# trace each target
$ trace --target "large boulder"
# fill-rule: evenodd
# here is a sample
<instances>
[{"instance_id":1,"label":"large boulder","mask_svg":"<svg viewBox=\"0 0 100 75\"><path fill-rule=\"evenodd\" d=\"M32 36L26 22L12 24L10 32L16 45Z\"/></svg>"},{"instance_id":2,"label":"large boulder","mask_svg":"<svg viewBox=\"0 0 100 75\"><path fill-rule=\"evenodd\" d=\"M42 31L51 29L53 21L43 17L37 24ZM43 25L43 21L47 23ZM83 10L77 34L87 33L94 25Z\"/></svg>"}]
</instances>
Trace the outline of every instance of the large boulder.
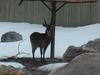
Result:
<instances>
[{"instance_id":1,"label":"large boulder","mask_svg":"<svg viewBox=\"0 0 100 75\"><path fill-rule=\"evenodd\" d=\"M84 53L76 57L67 65L55 71L53 71L50 73L48 74L51 75L100 75L100 53Z\"/></svg>"},{"instance_id":2,"label":"large boulder","mask_svg":"<svg viewBox=\"0 0 100 75\"><path fill-rule=\"evenodd\" d=\"M75 57L83 53L87 53L91 52L87 50L83 50L81 47L69 46L67 50L66 51L63 56L63 60L69 62L70 61Z\"/></svg>"},{"instance_id":3,"label":"large boulder","mask_svg":"<svg viewBox=\"0 0 100 75\"><path fill-rule=\"evenodd\" d=\"M11 32L8 32L2 35L1 40L1 42L14 42L19 41L23 39L21 34L18 33L13 31L9 31Z\"/></svg>"},{"instance_id":4,"label":"large boulder","mask_svg":"<svg viewBox=\"0 0 100 75\"><path fill-rule=\"evenodd\" d=\"M35 70L31 72L32 74L33 75L48 75L49 72L40 70L38 69Z\"/></svg>"},{"instance_id":5,"label":"large boulder","mask_svg":"<svg viewBox=\"0 0 100 75\"><path fill-rule=\"evenodd\" d=\"M100 52L100 39L94 39L96 40L92 40L88 42L88 43L81 46L83 48L81 49L88 50L94 52Z\"/></svg>"},{"instance_id":6,"label":"large boulder","mask_svg":"<svg viewBox=\"0 0 100 75\"><path fill-rule=\"evenodd\" d=\"M83 53L99 53L100 51L100 39L95 39L94 41L90 41L86 44L83 45L79 47L71 46L70 45L64 54L63 57L64 62L65 61L70 61L75 57Z\"/></svg>"}]
</instances>

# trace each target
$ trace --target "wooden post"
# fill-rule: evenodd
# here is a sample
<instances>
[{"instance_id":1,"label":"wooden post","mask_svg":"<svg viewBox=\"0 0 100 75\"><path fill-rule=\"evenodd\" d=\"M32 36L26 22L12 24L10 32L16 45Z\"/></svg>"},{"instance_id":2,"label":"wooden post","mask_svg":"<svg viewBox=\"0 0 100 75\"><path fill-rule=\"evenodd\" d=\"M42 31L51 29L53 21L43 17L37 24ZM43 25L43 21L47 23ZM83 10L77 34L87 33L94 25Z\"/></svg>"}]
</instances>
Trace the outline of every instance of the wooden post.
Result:
<instances>
[{"instance_id":1,"label":"wooden post","mask_svg":"<svg viewBox=\"0 0 100 75\"><path fill-rule=\"evenodd\" d=\"M50 54L51 57L49 58L54 58L55 50L55 29L56 17L56 2L51 2L52 9L51 14L51 23L52 27L51 34L52 34L51 41L51 56Z\"/></svg>"}]
</instances>

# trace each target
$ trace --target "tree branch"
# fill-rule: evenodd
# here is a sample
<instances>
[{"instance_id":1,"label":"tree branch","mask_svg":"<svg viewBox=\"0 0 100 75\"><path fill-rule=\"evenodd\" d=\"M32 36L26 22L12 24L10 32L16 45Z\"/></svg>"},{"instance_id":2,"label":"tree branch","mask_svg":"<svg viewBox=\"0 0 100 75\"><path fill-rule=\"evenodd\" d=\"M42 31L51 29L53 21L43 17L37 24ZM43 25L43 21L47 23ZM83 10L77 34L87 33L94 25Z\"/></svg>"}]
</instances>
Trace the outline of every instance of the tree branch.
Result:
<instances>
[{"instance_id":1,"label":"tree branch","mask_svg":"<svg viewBox=\"0 0 100 75\"><path fill-rule=\"evenodd\" d=\"M61 6L56 9L56 12L60 10L65 4L66 6L66 3L63 3Z\"/></svg>"},{"instance_id":2,"label":"tree branch","mask_svg":"<svg viewBox=\"0 0 100 75\"><path fill-rule=\"evenodd\" d=\"M52 12L52 9L42 0L41 1L49 10L50 11Z\"/></svg>"}]
</instances>

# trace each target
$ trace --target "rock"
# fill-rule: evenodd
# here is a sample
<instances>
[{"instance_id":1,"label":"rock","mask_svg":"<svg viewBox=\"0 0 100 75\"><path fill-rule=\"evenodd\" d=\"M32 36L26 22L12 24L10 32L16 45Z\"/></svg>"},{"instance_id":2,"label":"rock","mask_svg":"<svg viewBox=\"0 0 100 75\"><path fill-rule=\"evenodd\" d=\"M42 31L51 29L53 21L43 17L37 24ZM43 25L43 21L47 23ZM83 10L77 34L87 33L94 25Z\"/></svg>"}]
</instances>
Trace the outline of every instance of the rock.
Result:
<instances>
[{"instance_id":1,"label":"rock","mask_svg":"<svg viewBox=\"0 0 100 75\"><path fill-rule=\"evenodd\" d=\"M32 71L32 75L48 75L49 72L40 70L39 69L35 69L37 70Z\"/></svg>"},{"instance_id":2,"label":"rock","mask_svg":"<svg viewBox=\"0 0 100 75\"><path fill-rule=\"evenodd\" d=\"M100 39L96 39L93 41L89 41L88 43L81 46L83 48L81 49L88 50L94 52L100 52Z\"/></svg>"},{"instance_id":3,"label":"rock","mask_svg":"<svg viewBox=\"0 0 100 75\"><path fill-rule=\"evenodd\" d=\"M7 66L1 65L0 68L0 75L33 75L28 71L23 69L17 68L15 68L11 66Z\"/></svg>"},{"instance_id":4,"label":"rock","mask_svg":"<svg viewBox=\"0 0 100 75\"><path fill-rule=\"evenodd\" d=\"M2 35L1 40L1 42L14 42L19 41L23 39L22 37L23 36L18 33L13 31L9 31L11 32L8 32Z\"/></svg>"},{"instance_id":5,"label":"rock","mask_svg":"<svg viewBox=\"0 0 100 75\"><path fill-rule=\"evenodd\" d=\"M53 71L47 75L100 75L100 53L84 53L80 55L75 57L69 64L55 71Z\"/></svg>"},{"instance_id":6,"label":"rock","mask_svg":"<svg viewBox=\"0 0 100 75\"><path fill-rule=\"evenodd\" d=\"M95 39L94 41L90 41L86 44L83 45L79 47L71 46L70 45L64 54L63 57L64 62L65 61L70 61L75 57L83 53L99 53L100 51L100 39Z\"/></svg>"},{"instance_id":7,"label":"rock","mask_svg":"<svg viewBox=\"0 0 100 75\"><path fill-rule=\"evenodd\" d=\"M83 53L88 53L90 51L86 50L83 50L81 47L69 46L65 53L64 52L63 59L65 61L70 61L75 57Z\"/></svg>"}]
</instances>

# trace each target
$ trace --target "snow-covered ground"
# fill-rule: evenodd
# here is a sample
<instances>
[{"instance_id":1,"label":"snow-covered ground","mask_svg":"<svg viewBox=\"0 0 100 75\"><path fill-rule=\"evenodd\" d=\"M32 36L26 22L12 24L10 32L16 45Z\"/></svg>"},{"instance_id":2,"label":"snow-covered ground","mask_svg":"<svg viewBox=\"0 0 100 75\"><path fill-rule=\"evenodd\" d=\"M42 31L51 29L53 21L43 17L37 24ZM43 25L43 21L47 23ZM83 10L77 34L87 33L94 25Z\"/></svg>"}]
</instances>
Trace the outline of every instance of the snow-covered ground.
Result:
<instances>
[{"instance_id":1,"label":"snow-covered ground","mask_svg":"<svg viewBox=\"0 0 100 75\"><path fill-rule=\"evenodd\" d=\"M26 23L18 23L4 22L0 22L0 39L2 35L3 34L9 31L15 31L19 33L23 36L23 41L13 42L4 43L0 42L0 59L1 57L4 58L15 55L18 53L18 46L20 42L19 50L20 52L24 52L18 56L21 57L32 57L31 46L30 42L30 38L29 38L31 33L34 32L39 32L43 33L45 31L45 27L44 27L41 25L32 24ZM82 45L86 43L90 40L94 40L96 38L100 38L100 24L92 24L94 25L90 25L81 27L77 27L73 28L74 27L67 28L69 27L64 27L56 26L56 31L55 46L55 57L60 58L61 58L68 47L69 46L71 45L78 46ZM46 57L50 57L50 46L49 46L46 52ZM40 56L39 52L40 54L39 48L38 48L35 53L35 57L40 57Z\"/></svg>"},{"instance_id":2,"label":"snow-covered ground","mask_svg":"<svg viewBox=\"0 0 100 75\"><path fill-rule=\"evenodd\" d=\"M0 42L0 59L5 58L16 55L18 52L18 50L23 53L18 56L19 57L32 57L31 47L30 40L29 38L31 33L34 32L39 32L43 33L45 30L45 28L41 25L34 24L24 23L18 23L4 22L0 22L0 40L2 35L3 34L9 31L16 31L16 32L21 34L23 36L23 40L21 41L16 42L12 42L4 43ZM81 27L77 27L73 28L74 27L67 28L69 27L64 27L56 26L56 30L55 43L55 57L60 58L61 58L68 47L69 46L71 45L78 46L82 45L86 43L90 40L93 40L97 38L100 38L100 24L94 24L90 25ZM50 46L49 46L46 52L46 57L50 57ZM37 57L40 57L39 50L38 48L35 53L36 58ZM0 63L0 64L4 64L2 63ZM19 50L18 48L19 45Z\"/></svg>"}]
</instances>

